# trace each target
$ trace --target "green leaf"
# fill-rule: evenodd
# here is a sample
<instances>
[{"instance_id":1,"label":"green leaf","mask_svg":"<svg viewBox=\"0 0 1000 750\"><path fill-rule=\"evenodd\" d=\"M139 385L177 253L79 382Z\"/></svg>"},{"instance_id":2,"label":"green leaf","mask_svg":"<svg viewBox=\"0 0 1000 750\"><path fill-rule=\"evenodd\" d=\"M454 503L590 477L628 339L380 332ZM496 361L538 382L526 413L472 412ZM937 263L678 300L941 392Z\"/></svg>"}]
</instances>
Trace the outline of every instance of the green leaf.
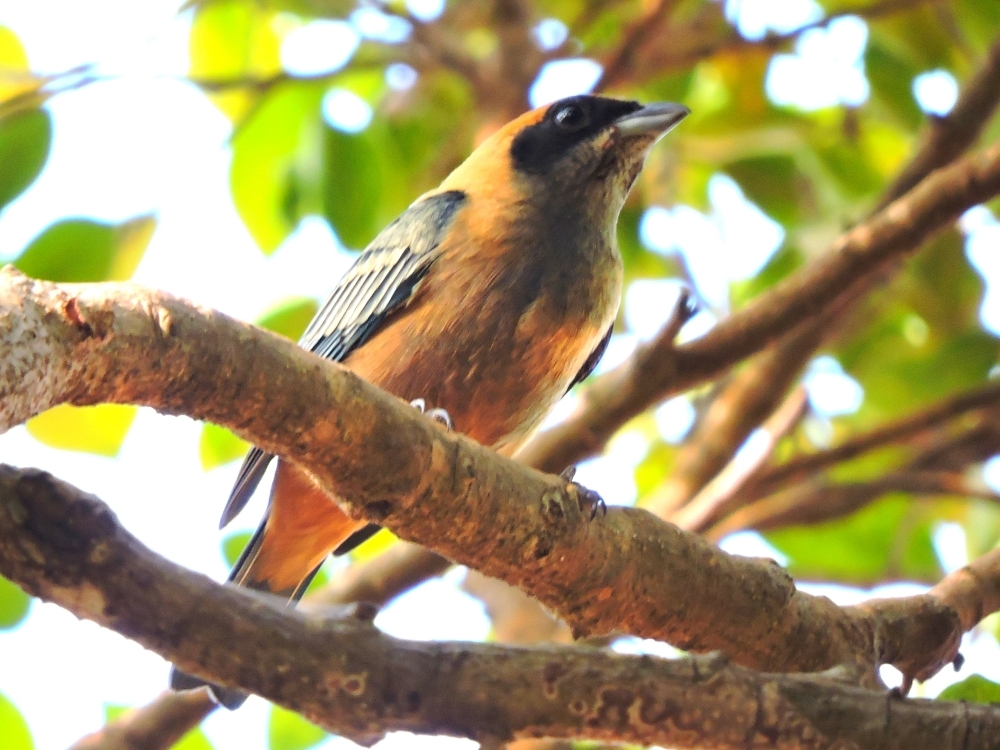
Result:
<instances>
[{"instance_id":1,"label":"green leaf","mask_svg":"<svg viewBox=\"0 0 1000 750\"><path fill-rule=\"evenodd\" d=\"M268 722L268 750L307 750L317 745L328 737L326 732L298 715L279 706L272 706Z\"/></svg>"},{"instance_id":2,"label":"green leaf","mask_svg":"<svg viewBox=\"0 0 1000 750\"><path fill-rule=\"evenodd\" d=\"M930 582L939 580L941 572L932 541L932 518L914 515L914 505L910 498L897 493L886 497L860 510L848 517L810 526L795 526L765 533L767 540L789 558L788 570L796 578L839 582L854 585L871 585L888 580L905 579Z\"/></svg>"},{"instance_id":3,"label":"green leaf","mask_svg":"<svg viewBox=\"0 0 1000 750\"><path fill-rule=\"evenodd\" d=\"M250 444L241 439L225 428L211 423L205 423L202 428L199 444L199 455L202 467L206 471L231 462L244 456L248 450Z\"/></svg>"},{"instance_id":4,"label":"green leaf","mask_svg":"<svg viewBox=\"0 0 1000 750\"><path fill-rule=\"evenodd\" d=\"M0 170L0 211L25 190L37 177L47 160L51 144L52 129L50 116L45 110L33 109L14 113L0 120L0 162L3 166Z\"/></svg>"},{"instance_id":5,"label":"green leaf","mask_svg":"<svg viewBox=\"0 0 1000 750\"><path fill-rule=\"evenodd\" d=\"M55 448L84 452L110 457L116 457L138 410L136 406L111 404L82 407L61 404L27 421L27 431L40 442Z\"/></svg>"},{"instance_id":6,"label":"green leaf","mask_svg":"<svg viewBox=\"0 0 1000 750\"><path fill-rule=\"evenodd\" d=\"M740 308L762 292L770 288L799 268L804 262L803 254L800 250L786 244L782 246L755 277L743 281L731 282L730 291L733 307Z\"/></svg>"},{"instance_id":7,"label":"green leaf","mask_svg":"<svg viewBox=\"0 0 1000 750\"><path fill-rule=\"evenodd\" d=\"M318 302L313 298L307 297L295 297L283 301L272 307L267 311L256 321L256 325L294 340L298 340L311 320L315 315L319 308Z\"/></svg>"},{"instance_id":8,"label":"green leaf","mask_svg":"<svg viewBox=\"0 0 1000 750\"><path fill-rule=\"evenodd\" d=\"M308 203L293 198L297 195L309 196L321 129L319 107L323 91L321 86L295 82L275 87L256 109L253 114L237 131L232 140L233 155L230 172L230 185L235 206L247 228L264 253L270 254L280 245L292 230L299 217L313 209Z\"/></svg>"},{"instance_id":9,"label":"green leaf","mask_svg":"<svg viewBox=\"0 0 1000 750\"><path fill-rule=\"evenodd\" d=\"M309 584L304 594L306 596L322 588L328 584L331 578L325 562L324 564L317 572ZM328 558L328 561L333 558Z\"/></svg>"},{"instance_id":10,"label":"green leaf","mask_svg":"<svg viewBox=\"0 0 1000 750\"><path fill-rule=\"evenodd\" d=\"M882 103L887 114L910 129L915 129L924 121L924 116L912 93L912 83L914 78L920 71L893 54L881 43L874 38L868 45L865 55L865 69L874 97Z\"/></svg>"},{"instance_id":11,"label":"green leaf","mask_svg":"<svg viewBox=\"0 0 1000 750\"><path fill-rule=\"evenodd\" d=\"M938 700L962 701L986 704L1000 703L1000 685L978 674L973 674L960 682L948 686L938 695Z\"/></svg>"},{"instance_id":12,"label":"green leaf","mask_svg":"<svg viewBox=\"0 0 1000 750\"><path fill-rule=\"evenodd\" d=\"M213 747L204 733L199 727L191 730L181 737L175 744L171 745L170 750L213 750ZM111 723L133 709L127 706L119 705L105 704L105 724Z\"/></svg>"},{"instance_id":13,"label":"green leaf","mask_svg":"<svg viewBox=\"0 0 1000 750\"><path fill-rule=\"evenodd\" d=\"M259 95L252 84L256 80L266 80L280 74L280 40L274 12L257 3L251 3L238 0L221 1L201 3L192 21L190 35L190 76L197 81L230 83L226 88L209 94L215 105L234 121L241 121L251 110ZM246 86L237 84L246 80Z\"/></svg>"},{"instance_id":14,"label":"green leaf","mask_svg":"<svg viewBox=\"0 0 1000 750\"><path fill-rule=\"evenodd\" d=\"M19 71L28 71L28 61L26 53L22 44L15 33L7 27L0 26L0 69Z\"/></svg>"},{"instance_id":15,"label":"green leaf","mask_svg":"<svg viewBox=\"0 0 1000 750\"><path fill-rule=\"evenodd\" d=\"M15 265L24 273L32 277L60 282L89 282L109 280L125 280L130 278L145 252L156 226L156 219L151 216L142 216L117 225L81 219L62 220L54 224L33 240L15 261Z\"/></svg>"},{"instance_id":16,"label":"green leaf","mask_svg":"<svg viewBox=\"0 0 1000 750\"><path fill-rule=\"evenodd\" d=\"M726 165L724 169L740 186L748 198L759 206L764 212L786 226L796 223L808 212L814 200L809 181L797 167L793 156L777 154L744 158Z\"/></svg>"},{"instance_id":17,"label":"green leaf","mask_svg":"<svg viewBox=\"0 0 1000 750\"><path fill-rule=\"evenodd\" d=\"M16 707L4 695L0 693L0 734L3 750L33 750L34 744L27 723Z\"/></svg>"},{"instance_id":18,"label":"green leaf","mask_svg":"<svg viewBox=\"0 0 1000 750\"><path fill-rule=\"evenodd\" d=\"M0 630L10 629L22 622L29 612L32 598L13 583L0 575Z\"/></svg>"},{"instance_id":19,"label":"green leaf","mask_svg":"<svg viewBox=\"0 0 1000 750\"><path fill-rule=\"evenodd\" d=\"M379 152L370 131L354 134L348 134L329 128L324 128L324 157L323 212L342 242L349 247L363 248L380 229L380 202L383 184Z\"/></svg>"},{"instance_id":20,"label":"green leaf","mask_svg":"<svg viewBox=\"0 0 1000 750\"><path fill-rule=\"evenodd\" d=\"M222 543L222 554L227 565L231 568L235 565L243 550L249 542L252 536L251 532L237 532L226 537Z\"/></svg>"}]
</instances>

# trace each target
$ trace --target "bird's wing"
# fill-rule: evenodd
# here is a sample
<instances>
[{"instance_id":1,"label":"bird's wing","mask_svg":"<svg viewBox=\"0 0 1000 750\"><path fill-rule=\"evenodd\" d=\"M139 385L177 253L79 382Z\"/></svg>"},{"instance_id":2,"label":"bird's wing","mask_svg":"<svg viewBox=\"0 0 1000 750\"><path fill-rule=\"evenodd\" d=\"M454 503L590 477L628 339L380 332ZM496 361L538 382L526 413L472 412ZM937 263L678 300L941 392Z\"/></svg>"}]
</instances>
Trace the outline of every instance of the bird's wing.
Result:
<instances>
[{"instance_id":1,"label":"bird's wing","mask_svg":"<svg viewBox=\"0 0 1000 750\"><path fill-rule=\"evenodd\" d=\"M406 303L436 257L436 252L456 211L467 199L462 191L449 191L429 196L413 204L372 241L346 273L325 303L307 327L299 341L300 346L330 360L340 361L369 338L390 313ZM222 515L220 528L228 524L243 508L256 488L273 456L255 447L247 454Z\"/></svg>"},{"instance_id":2,"label":"bird's wing","mask_svg":"<svg viewBox=\"0 0 1000 750\"><path fill-rule=\"evenodd\" d=\"M613 322L604 336L591 353L580 370L567 388L567 393L576 385L584 381L594 370L606 352L613 330Z\"/></svg>"}]
</instances>

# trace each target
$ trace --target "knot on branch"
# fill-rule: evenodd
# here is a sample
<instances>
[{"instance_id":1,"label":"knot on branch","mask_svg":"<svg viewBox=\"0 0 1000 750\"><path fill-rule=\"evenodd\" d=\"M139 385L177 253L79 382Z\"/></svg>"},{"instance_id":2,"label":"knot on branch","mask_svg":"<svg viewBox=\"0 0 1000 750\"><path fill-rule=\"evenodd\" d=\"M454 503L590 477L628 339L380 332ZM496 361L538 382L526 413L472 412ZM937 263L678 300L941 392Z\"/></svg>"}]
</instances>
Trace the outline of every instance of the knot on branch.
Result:
<instances>
[{"instance_id":1,"label":"knot on branch","mask_svg":"<svg viewBox=\"0 0 1000 750\"><path fill-rule=\"evenodd\" d=\"M875 665L890 664L902 673L904 681L899 691L905 695L914 681L926 681L947 665L955 663L959 656L958 651L964 628L956 611L933 597L925 595L901 600L876 600L859 606L872 618L874 629Z\"/></svg>"},{"instance_id":2,"label":"knot on branch","mask_svg":"<svg viewBox=\"0 0 1000 750\"><path fill-rule=\"evenodd\" d=\"M0 463L0 528L17 533L8 537L15 549L7 549L22 570L43 570L53 584L63 586L80 586L86 568L109 564L110 548L106 540L114 535L118 525L114 514L100 502L79 502L80 492L45 472L35 469L18 469Z\"/></svg>"}]
</instances>

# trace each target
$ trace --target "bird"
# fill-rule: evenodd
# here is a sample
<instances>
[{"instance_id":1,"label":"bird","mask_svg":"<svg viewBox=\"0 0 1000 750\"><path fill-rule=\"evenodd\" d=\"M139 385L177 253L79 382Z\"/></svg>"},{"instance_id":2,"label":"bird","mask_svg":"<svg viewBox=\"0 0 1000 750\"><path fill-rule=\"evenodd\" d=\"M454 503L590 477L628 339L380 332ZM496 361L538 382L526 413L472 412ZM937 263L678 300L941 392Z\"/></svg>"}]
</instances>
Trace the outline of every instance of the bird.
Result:
<instances>
[{"instance_id":1,"label":"bird","mask_svg":"<svg viewBox=\"0 0 1000 750\"><path fill-rule=\"evenodd\" d=\"M324 358L339 362L361 377L418 407L433 405L433 416L503 455L512 457L534 432L554 405L575 385L590 375L608 345L620 300L624 272L616 238L617 218L653 144L690 113L687 107L674 103L647 104L593 95L577 95L533 109L494 131L435 189L420 196L367 246L342 278L301 336L300 346ZM346 553L380 528L348 516L303 468L279 459L265 516L230 573L229 582L297 602L328 555ZM241 467L222 516L221 528L243 510L273 456L253 447ZM243 691L209 685L216 701L232 710L247 698ZM199 687L207 683L174 668L170 686L178 690Z\"/></svg>"}]
</instances>

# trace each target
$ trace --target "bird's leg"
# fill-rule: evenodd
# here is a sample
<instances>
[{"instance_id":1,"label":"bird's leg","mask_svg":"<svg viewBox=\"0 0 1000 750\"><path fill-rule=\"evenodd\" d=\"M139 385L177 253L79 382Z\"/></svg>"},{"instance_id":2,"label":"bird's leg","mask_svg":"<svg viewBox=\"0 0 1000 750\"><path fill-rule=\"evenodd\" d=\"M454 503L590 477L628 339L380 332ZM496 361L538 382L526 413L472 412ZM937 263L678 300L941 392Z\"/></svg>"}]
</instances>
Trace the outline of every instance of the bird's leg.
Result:
<instances>
[{"instance_id":1,"label":"bird's leg","mask_svg":"<svg viewBox=\"0 0 1000 750\"><path fill-rule=\"evenodd\" d=\"M444 427L448 431L453 430L453 422L450 416L446 410L441 408L435 408L427 409L426 402L424 398L418 398L411 401L410 405Z\"/></svg>"},{"instance_id":2,"label":"bird's leg","mask_svg":"<svg viewBox=\"0 0 1000 750\"><path fill-rule=\"evenodd\" d=\"M560 476L561 478L569 483L572 488L576 490L581 511L589 515L589 519L592 520L600 513L603 518L607 512L606 503L598 493L574 481L573 480L576 473L576 465L572 465L564 469Z\"/></svg>"}]
</instances>

